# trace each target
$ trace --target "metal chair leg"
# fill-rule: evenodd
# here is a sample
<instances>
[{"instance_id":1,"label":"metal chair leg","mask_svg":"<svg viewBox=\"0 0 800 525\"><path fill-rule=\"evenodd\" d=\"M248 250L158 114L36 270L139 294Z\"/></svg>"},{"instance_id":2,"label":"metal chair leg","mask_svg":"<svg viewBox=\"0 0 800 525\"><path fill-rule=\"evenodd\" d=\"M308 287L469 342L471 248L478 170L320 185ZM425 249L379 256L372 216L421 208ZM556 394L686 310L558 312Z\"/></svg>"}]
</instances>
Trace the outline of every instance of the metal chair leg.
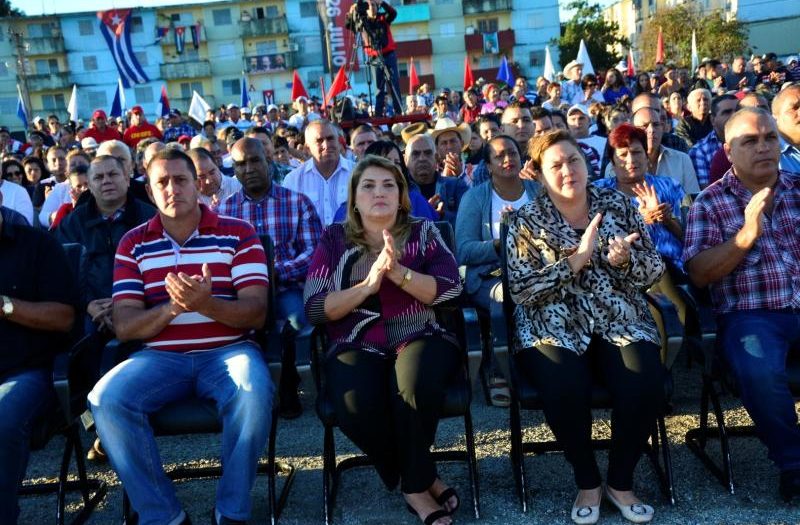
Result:
<instances>
[{"instance_id":1,"label":"metal chair leg","mask_svg":"<svg viewBox=\"0 0 800 525\"><path fill-rule=\"evenodd\" d=\"M465 437L466 438L468 473L470 483L473 507L473 514L475 519L480 519L479 486L477 463L471 415L471 411L467 410L464 416Z\"/></svg>"},{"instance_id":2,"label":"metal chair leg","mask_svg":"<svg viewBox=\"0 0 800 525\"><path fill-rule=\"evenodd\" d=\"M333 428L326 425L324 435L323 460L323 514L325 525L331 525L333 517L333 497L335 481L336 462L335 455L335 446L333 432Z\"/></svg>"},{"instance_id":3,"label":"metal chair leg","mask_svg":"<svg viewBox=\"0 0 800 525\"><path fill-rule=\"evenodd\" d=\"M527 512L527 494L524 458L519 400L514 389L512 389L511 394L510 417L511 447L511 459L516 488L523 513Z\"/></svg>"}]
</instances>

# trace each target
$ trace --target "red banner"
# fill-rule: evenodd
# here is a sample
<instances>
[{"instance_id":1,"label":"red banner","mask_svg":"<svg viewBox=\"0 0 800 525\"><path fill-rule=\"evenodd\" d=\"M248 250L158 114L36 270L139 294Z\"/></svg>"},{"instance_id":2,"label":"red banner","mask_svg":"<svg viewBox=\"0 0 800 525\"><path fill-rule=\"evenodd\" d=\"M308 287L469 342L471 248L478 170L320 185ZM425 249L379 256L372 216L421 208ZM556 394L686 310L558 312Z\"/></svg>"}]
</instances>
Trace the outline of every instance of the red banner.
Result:
<instances>
[{"instance_id":1,"label":"red banner","mask_svg":"<svg viewBox=\"0 0 800 525\"><path fill-rule=\"evenodd\" d=\"M321 12L325 29L328 64L329 72L337 70L348 62L353 46L355 35L345 27L347 15L354 0L319 0L324 3L321 7ZM354 62L353 70L358 70L358 63Z\"/></svg>"}]
</instances>

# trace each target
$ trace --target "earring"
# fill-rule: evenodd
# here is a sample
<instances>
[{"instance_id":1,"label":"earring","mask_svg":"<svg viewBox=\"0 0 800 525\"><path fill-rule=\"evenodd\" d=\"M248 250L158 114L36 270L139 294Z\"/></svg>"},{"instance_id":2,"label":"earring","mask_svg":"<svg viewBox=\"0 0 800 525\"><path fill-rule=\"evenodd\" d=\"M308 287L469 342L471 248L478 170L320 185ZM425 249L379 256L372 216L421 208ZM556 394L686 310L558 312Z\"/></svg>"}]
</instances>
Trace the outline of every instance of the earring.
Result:
<instances>
[{"instance_id":1,"label":"earring","mask_svg":"<svg viewBox=\"0 0 800 525\"><path fill-rule=\"evenodd\" d=\"M354 213L358 213L358 209L357 206L354 206L353 209Z\"/></svg>"}]
</instances>

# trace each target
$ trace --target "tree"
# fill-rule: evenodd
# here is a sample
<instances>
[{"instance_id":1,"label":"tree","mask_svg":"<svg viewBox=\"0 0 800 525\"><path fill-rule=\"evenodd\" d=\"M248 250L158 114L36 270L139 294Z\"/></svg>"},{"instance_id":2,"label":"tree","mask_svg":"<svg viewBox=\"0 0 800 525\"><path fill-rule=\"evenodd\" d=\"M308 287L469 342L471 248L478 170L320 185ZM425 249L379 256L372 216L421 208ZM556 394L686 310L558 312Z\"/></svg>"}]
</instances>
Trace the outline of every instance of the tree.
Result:
<instances>
[{"instance_id":1,"label":"tree","mask_svg":"<svg viewBox=\"0 0 800 525\"><path fill-rule=\"evenodd\" d=\"M568 22L561 25L561 34L557 43L563 64L577 57L581 38L585 42L592 64L596 70L609 68L617 64L621 57L614 51L619 48L626 48L630 45L627 39L619 36L619 25L615 22L606 20L603 15L602 8L596 4L589 5L588 0L573 0L565 8L575 13Z\"/></svg>"},{"instance_id":2,"label":"tree","mask_svg":"<svg viewBox=\"0 0 800 525\"><path fill-rule=\"evenodd\" d=\"M661 9L645 22L638 45L638 50L641 55L639 61L643 68L650 69L654 66L658 30L662 29L666 61L682 67L689 67L691 63L691 41L693 29L696 33L698 53L700 58L707 57L727 60L747 50L748 34L745 25L736 19L726 20L724 12L717 10L704 14L696 3L686 4Z\"/></svg>"},{"instance_id":3,"label":"tree","mask_svg":"<svg viewBox=\"0 0 800 525\"><path fill-rule=\"evenodd\" d=\"M0 0L0 17L19 16L24 16L24 12L15 7L11 6L10 0Z\"/></svg>"}]
</instances>

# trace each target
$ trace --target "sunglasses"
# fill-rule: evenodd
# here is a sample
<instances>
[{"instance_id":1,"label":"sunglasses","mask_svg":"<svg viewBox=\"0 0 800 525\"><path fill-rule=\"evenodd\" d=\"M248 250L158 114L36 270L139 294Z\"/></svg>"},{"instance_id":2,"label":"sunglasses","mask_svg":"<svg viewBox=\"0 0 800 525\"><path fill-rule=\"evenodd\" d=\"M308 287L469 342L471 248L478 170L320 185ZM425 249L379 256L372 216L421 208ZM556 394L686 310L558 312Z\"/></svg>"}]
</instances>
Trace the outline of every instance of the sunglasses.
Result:
<instances>
[{"instance_id":1,"label":"sunglasses","mask_svg":"<svg viewBox=\"0 0 800 525\"><path fill-rule=\"evenodd\" d=\"M7 176L20 176L22 172L18 170L7 170L6 173Z\"/></svg>"}]
</instances>

